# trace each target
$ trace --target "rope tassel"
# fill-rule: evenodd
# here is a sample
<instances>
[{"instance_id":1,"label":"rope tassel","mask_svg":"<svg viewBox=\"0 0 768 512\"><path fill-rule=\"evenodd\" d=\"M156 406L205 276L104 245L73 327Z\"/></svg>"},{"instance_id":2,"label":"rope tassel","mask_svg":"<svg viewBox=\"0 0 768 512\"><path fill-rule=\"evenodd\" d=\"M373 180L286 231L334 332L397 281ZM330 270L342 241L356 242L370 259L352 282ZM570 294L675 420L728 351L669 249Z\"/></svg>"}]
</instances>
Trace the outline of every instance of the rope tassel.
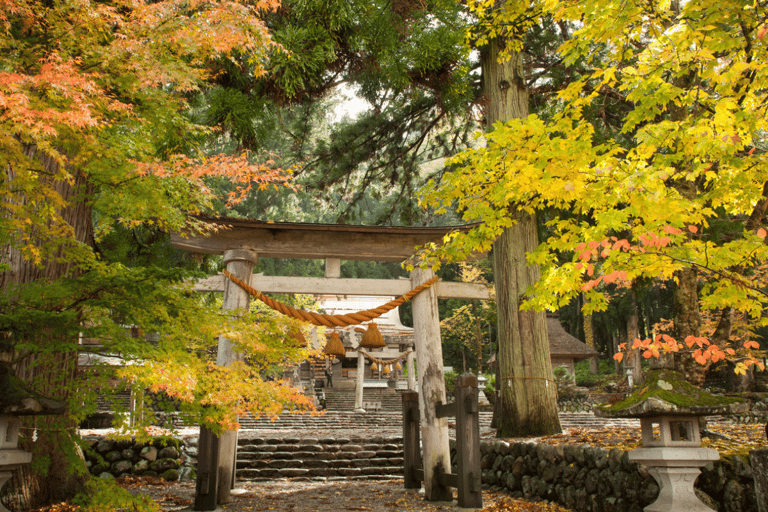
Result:
<instances>
[{"instance_id":1,"label":"rope tassel","mask_svg":"<svg viewBox=\"0 0 768 512\"><path fill-rule=\"evenodd\" d=\"M376 323L372 322L368 325L368 328L363 335L358 346L367 349L374 349L386 347L386 343L378 329Z\"/></svg>"},{"instance_id":2,"label":"rope tassel","mask_svg":"<svg viewBox=\"0 0 768 512\"><path fill-rule=\"evenodd\" d=\"M336 357L342 358L346 356L346 351L340 339L339 333L333 330L328 338L325 347L323 354L332 358L335 356Z\"/></svg>"}]
</instances>

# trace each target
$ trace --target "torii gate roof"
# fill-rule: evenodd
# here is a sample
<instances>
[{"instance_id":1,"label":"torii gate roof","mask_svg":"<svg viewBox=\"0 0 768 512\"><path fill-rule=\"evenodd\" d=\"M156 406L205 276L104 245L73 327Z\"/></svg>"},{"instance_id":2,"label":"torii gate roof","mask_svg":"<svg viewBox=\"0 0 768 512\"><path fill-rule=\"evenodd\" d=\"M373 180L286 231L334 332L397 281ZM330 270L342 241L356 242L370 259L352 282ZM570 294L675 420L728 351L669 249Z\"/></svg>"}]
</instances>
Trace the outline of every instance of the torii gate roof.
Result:
<instances>
[{"instance_id":1,"label":"torii gate roof","mask_svg":"<svg viewBox=\"0 0 768 512\"><path fill-rule=\"evenodd\" d=\"M204 218L200 219L219 228L206 235L186 235L179 233L171 233L171 244L176 248L196 253L211 254L223 254L226 250L251 249L263 257L316 259L337 258L343 260L393 261L399 262L407 259L415 253L416 247L431 243L440 243L445 235L453 231L468 231L478 224L437 227L371 226L277 222L222 218Z\"/></svg>"}]
</instances>

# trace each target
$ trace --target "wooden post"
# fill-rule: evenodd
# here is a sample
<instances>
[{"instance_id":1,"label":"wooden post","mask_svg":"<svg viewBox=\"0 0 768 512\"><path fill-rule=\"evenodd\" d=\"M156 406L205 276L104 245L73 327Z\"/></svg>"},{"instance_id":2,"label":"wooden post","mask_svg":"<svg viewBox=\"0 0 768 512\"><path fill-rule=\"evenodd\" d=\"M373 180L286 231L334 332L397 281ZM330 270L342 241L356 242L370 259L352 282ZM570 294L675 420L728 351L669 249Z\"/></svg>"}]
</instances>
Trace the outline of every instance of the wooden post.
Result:
<instances>
[{"instance_id":1,"label":"wooden post","mask_svg":"<svg viewBox=\"0 0 768 512\"><path fill-rule=\"evenodd\" d=\"M364 384L365 362L365 358L362 353L358 352L358 363L356 380L355 397L355 411L363 411L363 398Z\"/></svg>"},{"instance_id":2,"label":"wooden post","mask_svg":"<svg viewBox=\"0 0 768 512\"><path fill-rule=\"evenodd\" d=\"M469 373L465 373L457 378L455 391L457 408L456 415L457 461L458 485L458 506L465 508L482 508L480 436L479 432L478 381L477 377Z\"/></svg>"},{"instance_id":3,"label":"wooden post","mask_svg":"<svg viewBox=\"0 0 768 512\"><path fill-rule=\"evenodd\" d=\"M198 511L212 511L217 509L217 493L219 472L218 469L218 457L219 450L218 439L208 428L200 427L198 461L194 507L193 510Z\"/></svg>"},{"instance_id":4,"label":"wooden post","mask_svg":"<svg viewBox=\"0 0 768 512\"><path fill-rule=\"evenodd\" d=\"M340 278L341 274L340 269L340 258L326 258L325 263L325 273L327 278Z\"/></svg>"},{"instance_id":5,"label":"wooden post","mask_svg":"<svg viewBox=\"0 0 768 512\"><path fill-rule=\"evenodd\" d=\"M422 481L415 476L415 468L421 465L420 441L419 432L419 415L418 392L408 390L402 393L403 419L403 438L404 460L404 487L407 489L419 489Z\"/></svg>"},{"instance_id":6,"label":"wooden post","mask_svg":"<svg viewBox=\"0 0 768 512\"><path fill-rule=\"evenodd\" d=\"M437 476L438 473L450 473L450 457L447 418L437 418L435 406L438 402L446 403L446 395L443 371L443 363L439 317L435 287L433 286L416 295L413 300L414 334L418 367L420 423L422 439L425 499L429 501L452 501L452 492L450 488L440 483ZM415 268L411 273L411 286L415 287L429 280L435 275L430 269Z\"/></svg>"},{"instance_id":7,"label":"wooden post","mask_svg":"<svg viewBox=\"0 0 768 512\"><path fill-rule=\"evenodd\" d=\"M768 512L768 449L754 450L750 452L750 458L752 471L754 476L755 490L758 506L758 512ZM768 436L768 424L765 429Z\"/></svg>"},{"instance_id":8,"label":"wooden post","mask_svg":"<svg viewBox=\"0 0 768 512\"><path fill-rule=\"evenodd\" d=\"M406 362L406 366L408 374L408 381L407 390L416 392L416 371L414 363L414 352L410 352L407 356Z\"/></svg>"},{"instance_id":9,"label":"wooden post","mask_svg":"<svg viewBox=\"0 0 768 512\"><path fill-rule=\"evenodd\" d=\"M213 461L217 461L216 466L218 467L217 476L216 500L218 504L225 504L231 501L230 491L234 487L237 445L237 430L229 430L221 433L215 441L210 444L211 448L209 464L214 465ZM258 260L258 254L254 251L241 249L225 251L223 259L228 272L249 284L253 268ZM224 294L223 309L228 310L248 309L250 298L247 292L227 279ZM224 337L219 337L216 365L227 366L242 359L242 355L236 352L230 340Z\"/></svg>"}]
</instances>

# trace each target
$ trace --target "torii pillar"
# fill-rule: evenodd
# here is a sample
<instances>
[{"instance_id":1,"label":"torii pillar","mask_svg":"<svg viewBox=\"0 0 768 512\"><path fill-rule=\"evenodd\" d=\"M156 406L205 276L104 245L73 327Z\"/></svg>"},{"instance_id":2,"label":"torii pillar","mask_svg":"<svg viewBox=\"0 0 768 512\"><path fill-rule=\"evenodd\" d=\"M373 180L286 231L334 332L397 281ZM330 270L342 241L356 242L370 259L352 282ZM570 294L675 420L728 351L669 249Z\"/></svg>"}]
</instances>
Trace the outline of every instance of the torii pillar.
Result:
<instances>
[{"instance_id":1,"label":"torii pillar","mask_svg":"<svg viewBox=\"0 0 768 512\"><path fill-rule=\"evenodd\" d=\"M418 371L419 404L425 495L427 501L450 501L454 498L451 489L439 483L437 472L450 473L451 468L447 418L437 418L436 407L437 402L446 403L446 397L440 327L436 288L432 286L418 294L412 299L413 307L414 334ZM412 288L414 288L426 282L434 276L433 270L416 268L410 274Z\"/></svg>"},{"instance_id":2,"label":"torii pillar","mask_svg":"<svg viewBox=\"0 0 768 512\"><path fill-rule=\"evenodd\" d=\"M237 445L237 430L224 431L217 437L207 429L201 426L199 453L199 462L194 510L215 510L218 504L225 504L231 501L231 489L234 488ZM222 258L228 271L246 283L250 282L253 269L258 261L258 253L248 249L226 250ZM250 294L228 279L224 291L223 310L247 310L250 302ZM236 352L229 338L221 336L218 341L217 366L227 366L243 358L242 354Z\"/></svg>"}]
</instances>

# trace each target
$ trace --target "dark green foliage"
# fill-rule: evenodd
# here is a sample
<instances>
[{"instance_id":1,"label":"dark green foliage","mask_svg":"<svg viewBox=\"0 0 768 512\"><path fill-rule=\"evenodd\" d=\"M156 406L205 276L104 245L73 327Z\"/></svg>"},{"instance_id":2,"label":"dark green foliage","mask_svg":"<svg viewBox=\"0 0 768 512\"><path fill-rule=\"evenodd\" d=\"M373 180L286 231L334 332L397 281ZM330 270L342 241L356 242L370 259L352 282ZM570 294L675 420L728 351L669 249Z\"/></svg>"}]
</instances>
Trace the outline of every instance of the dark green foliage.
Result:
<instances>
[{"instance_id":1,"label":"dark green foliage","mask_svg":"<svg viewBox=\"0 0 768 512\"><path fill-rule=\"evenodd\" d=\"M602 358L599 361L599 372L596 374L591 373L590 364L590 360L583 360L575 363L575 381L577 386L584 387L593 388L601 385L608 381L616 379L614 360Z\"/></svg>"}]
</instances>

